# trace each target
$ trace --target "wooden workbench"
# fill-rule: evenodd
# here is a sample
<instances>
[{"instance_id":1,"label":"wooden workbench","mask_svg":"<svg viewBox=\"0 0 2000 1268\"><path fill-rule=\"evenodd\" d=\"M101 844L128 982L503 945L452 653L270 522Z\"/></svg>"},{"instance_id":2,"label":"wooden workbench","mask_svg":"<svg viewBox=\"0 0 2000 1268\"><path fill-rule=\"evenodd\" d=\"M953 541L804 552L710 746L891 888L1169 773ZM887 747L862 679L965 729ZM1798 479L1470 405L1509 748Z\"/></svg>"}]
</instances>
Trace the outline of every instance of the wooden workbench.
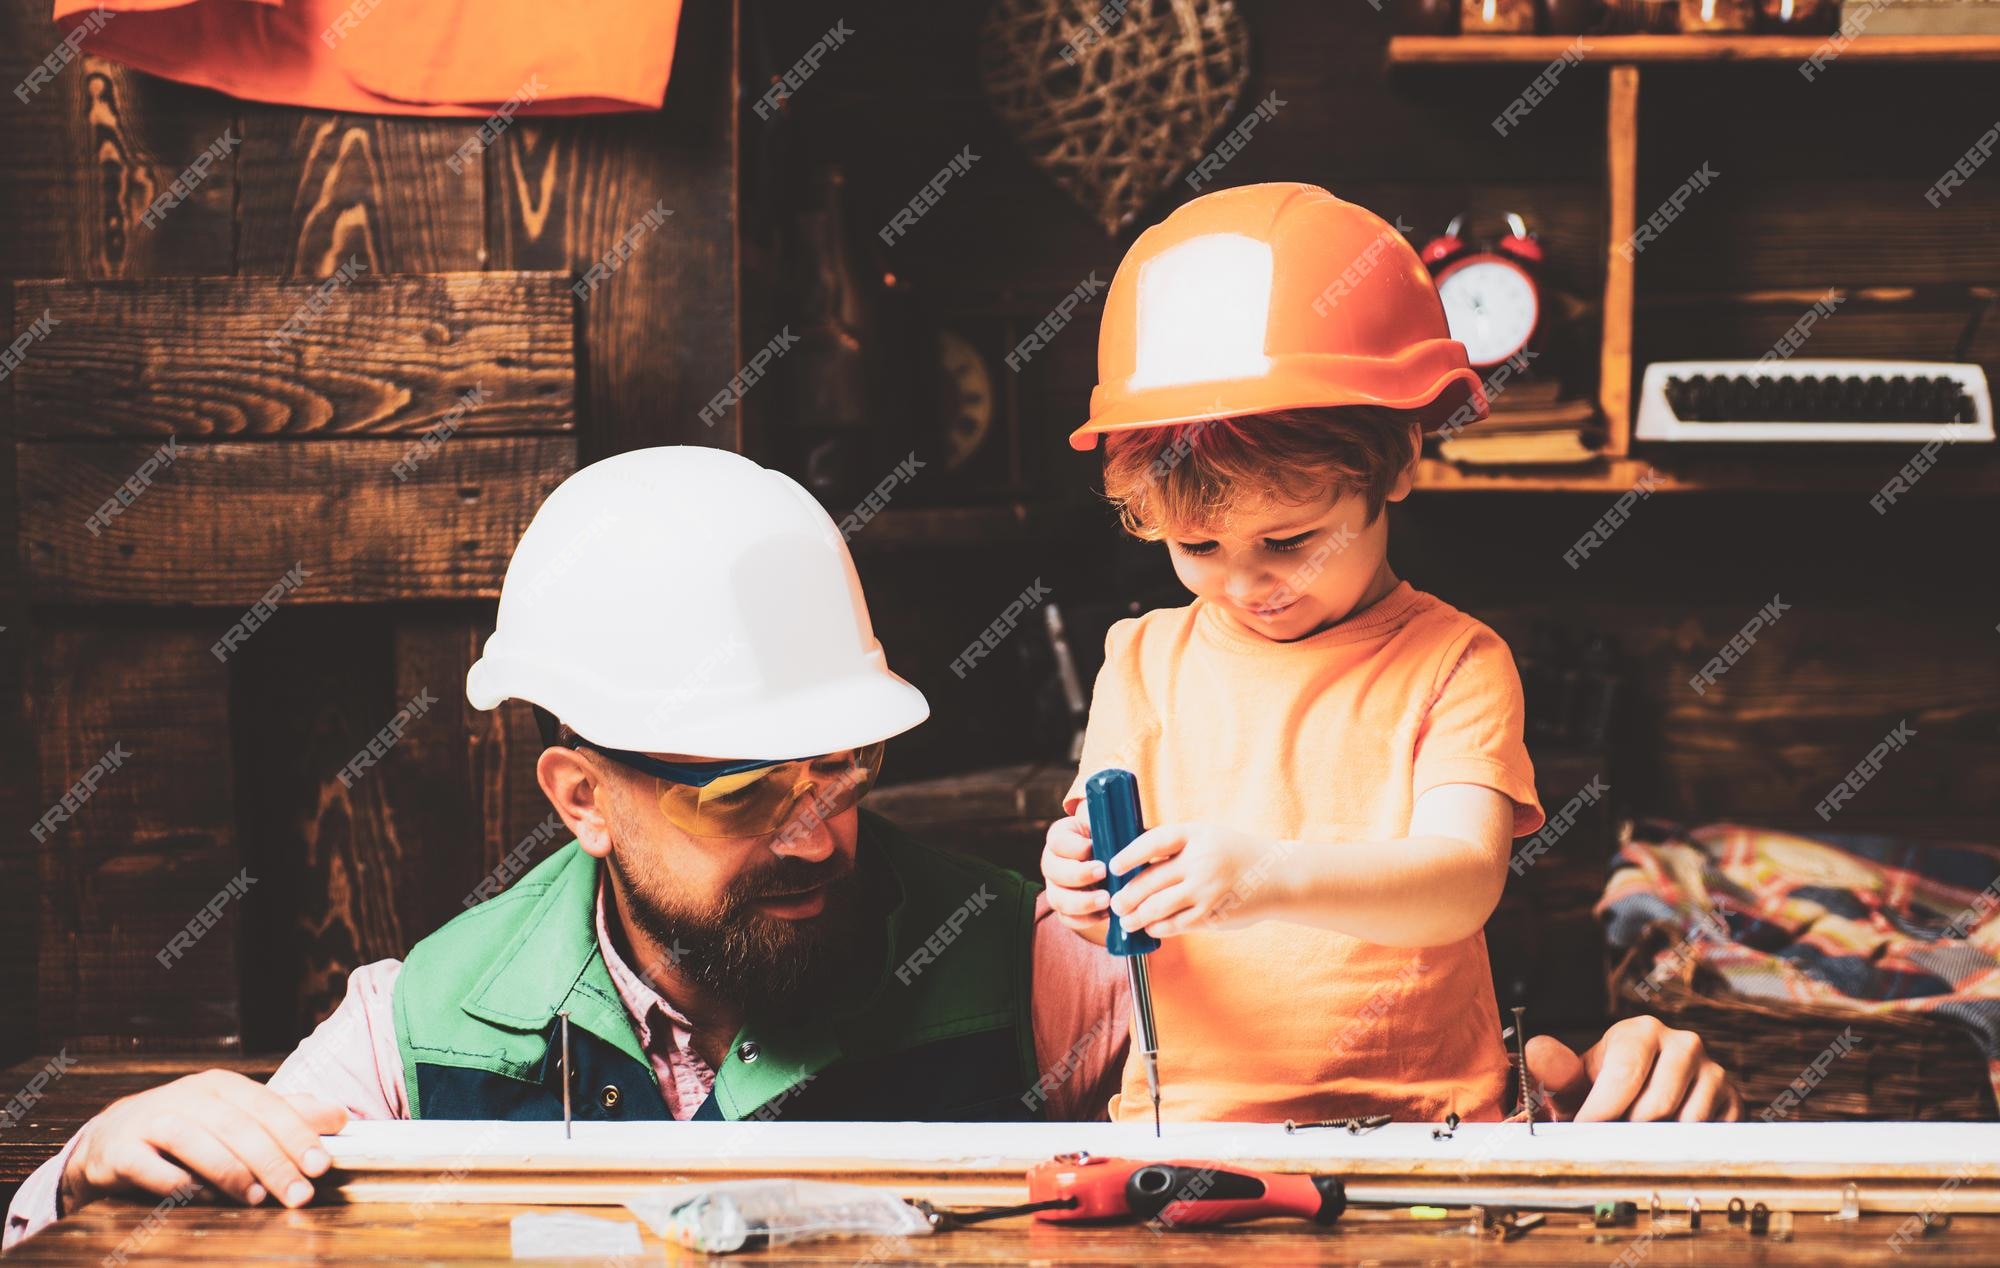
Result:
<instances>
[{"instance_id":1,"label":"wooden workbench","mask_svg":"<svg viewBox=\"0 0 2000 1268\"><path fill-rule=\"evenodd\" d=\"M1295 1222L1270 1221L1227 1229L1157 1233L1143 1226L1115 1228L1060 1227L1021 1218L902 1243L885 1252L867 1240L827 1241L775 1252L729 1257L729 1261L820 1265L1038 1262L1214 1265L1273 1264L1609 1264L1638 1244L1631 1262L1647 1265L1832 1265L1901 1259L1887 1245L1905 1216L1866 1216L1853 1224L1833 1224L1814 1214L1796 1218L1792 1241L1779 1242L1727 1226L1716 1211L1693 1236L1645 1242L1643 1213L1638 1228L1600 1232L1578 1215L1551 1216L1547 1224L1506 1245L1453 1232L1460 1220L1437 1223L1362 1211L1323 1231ZM124 1247L131 1261L277 1262L373 1265L389 1259L422 1259L459 1264L510 1261L509 1222L515 1215L550 1207L369 1205L312 1207L296 1211L192 1206L171 1210L144 1244ZM152 1204L107 1200L30 1239L5 1259L9 1268L51 1265L101 1266L153 1212ZM1906 1249L1910 1260L1928 1265L1988 1266L2000 1258L2000 1216L1957 1216L1949 1227ZM724 1262L664 1244L641 1228L648 1263ZM599 1218L634 1219L618 1208L577 1208Z\"/></svg>"}]
</instances>

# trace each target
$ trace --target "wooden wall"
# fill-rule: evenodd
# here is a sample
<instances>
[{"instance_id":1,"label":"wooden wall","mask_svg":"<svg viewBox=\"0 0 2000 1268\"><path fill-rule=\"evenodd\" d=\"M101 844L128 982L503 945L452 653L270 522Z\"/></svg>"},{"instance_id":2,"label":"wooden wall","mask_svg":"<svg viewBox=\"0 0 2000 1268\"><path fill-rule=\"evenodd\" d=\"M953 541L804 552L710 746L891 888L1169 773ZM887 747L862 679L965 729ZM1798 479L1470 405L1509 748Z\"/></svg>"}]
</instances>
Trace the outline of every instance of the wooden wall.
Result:
<instances>
[{"instance_id":1,"label":"wooden wall","mask_svg":"<svg viewBox=\"0 0 2000 1268\"><path fill-rule=\"evenodd\" d=\"M711 430L694 413L738 366L736 38L734 5L689 5L665 110L610 118L518 121L460 173L446 163L479 122L346 116L234 101L85 57L24 102L0 96L0 310L15 333L46 311L58 322L0 388L8 439L0 488L0 691L8 701L5 813L22 828L0 843L0 1057L45 1048L284 1048L332 1006L354 964L396 954L461 908L462 897L549 813L532 778L538 746L524 707L479 714L464 704L462 679L484 640L511 547L542 497L582 461L646 444L739 442L733 420ZM44 0L0 2L0 78L10 88L59 41ZM580 299L570 285L658 203L675 212L607 281ZM44 842L25 829L114 745L129 755ZM295 565L305 574L267 623L223 657L214 642ZM432 697L381 763L344 783L340 770L410 699ZM94 534L84 522L151 455L171 441L174 455L132 505ZM225 137L228 153L187 200L147 225L146 210L199 153ZM237 876L251 878L183 957L155 955ZM294 340L268 343L300 305L344 268L360 272ZM400 476L392 469L425 430L454 418L457 431ZM475 387L484 399L460 417L451 408Z\"/></svg>"},{"instance_id":2,"label":"wooden wall","mask_svg":"<svg viewBox=\"0 0 2000 1268\"><path fill-rule=\"evenodd\" d=\"M772 121L746 105L827 28L824 10L750 2L688 5L666 109L658 114L517 123L463 176L445 166L471 124L339 116L236 102L85 58L24 104L0 94L0 308L12 333L46 310L63 322L0 387L0 683L7 768L0 811L24 827L0 842L0 1058L35 1046L281 1048L329 1006L346 968L404 950L543 818L524 714L469 712L459 685L484 636L508 547L539 496L579 462L644 444L691 442L782 452L781 398L755 391L715 429L695 414L783 319L774 249L798 176L825 162L846 167L862 228L882 223L963 146L981 159L889 254L929 317L978 341L1016 438L1019 516L878 520L853 540L890 662L931 697L933 721L892 748L890 782L1049 755L1034 725L1027 634L963 678L949 664L1010 599L1039 577L1069 606L1172 592L1160 550L1120 541L1094 503L1095 459L1065 448L1094 378L1095 306L1016 376L1001 361L1013 341L1092 271L1107 281L1133 234L1109 239L1021 156L981 101L974 72L979 5L884 0ZM1813 824L1812 804L1899 719L1919 733L1836 825L1982 833L2000 806L2000 574L1985 561L1995 505L1924 489L1890 515L1810 489L1652 499L1581 571L1560 562L1609 497L1424 492L1394 513L1395 561L1404 574L1527 644L1539 623L1618 639L1635 693L1611 782L1627 810ZM1640 263L1636 357L1757 354L1829 285L1873 289L1824 324L1812 351L1948 358L2000 278L2000 182L1983 173L1934 210L1921 194L1990 122L1984 67L1909 68L1842 64L1810 86L1781 65L1647 70L1642 98L1641 212L1706 158L1724 175ZM1581 66L1506 139L1488 125L1529 77L1510 68L1386 70L1388 7L1243 0L1256 54L1244 107L1274 91L1286 104L1224 173L1227 182L1309 179L1430 234L1460 209L1527 214L1587 332L1601 255L1603 69ZM57 43L43 0L0 0L0 89ZM343 307L279 356L263 346L270 329L350 257L366 262ZM1685 681L1773 593L1795 606L1743 663L1700 698ZM578 302L567 285L658 201L677 213L607 285ZM388 467L473 382L495 394L405 485ZM258 881L185 959L161 969L153 952L243 869ZM209 645L296 561L312 578L224 664ZM113 744L133 755L46 843L24 830ZM438 699L384 762L347 788L335 773L414 693ZM242 143L189 200L150 229L140 219L151 200L225 130ZM80 522L169 437L181 456L100 536ZM2000 327L1989 320L1967 347L2000 372ZM1191 195L1180 186L1145 213L1148 222Z\"/></svg>"},{"instance_id":3,"label":"wooden wall","mask_svg":"<svg viewBox=\"0 0 2000 1268\"><path fill-rule=\"evenodd\" d=\"M1392 559L1410 580L1481 616L1522 648L1538 624L1618 639L1633 686L1633 706L1617 754L1623 808L1693 818L1735 817L1824 827L1812 808L1894 723L1906 717L1919 734L1833 825L1988 834L2000 801L2000 573L1985 556L2000 524L1994 501L1925 487L1882 517L1860 495L1819 493L1781 457L1769 492L1653 497L1584 568L1571 570L1561 556L1611 503L1611 495L1420 492L1394 514ZM1637 358L1760 355L1829 285L1865 290L1822 323L1803 354L1949 359L2000 282L2000 181L1984 171L1933 210L1923 193L1992 121L1990 66L1891 67L1844 60L1810 84L1786 64L1647 68L1641 91L1641 217L1706 159L1720 176L1638 262ZM1417 227L1419 241L1467 207L1490 229L1503 209L1523 211L1548 246L1553 284L1582 302L1579 320L1591 341L1602 254L1604 70L1586 59L1505 139L1489 123L1533 75L1523 67L1386 67L1394 8L1265 0L1246 4L1255 61L1246 104L1275 91L1285 104L1223 171L1225 183L1305 179ZM894 264L954 324L1031 324L1092 269L1106 281L1134 233L1108 239L1023 157L982 103L974 71L979 6L885 4L793 99L803 161L845 165L869 224L881 223L948 155L967 143L982 159L893 249ZM929 693L935 714L920 743L892 750L892 773L962 769L994 746L1021 758L1035 751L1022 718L1027 681L1005 657L958 681L947 664L1024 582L1043 572L1065 601L1137 596L1174 585L1160 548L1117 543L1106 525L1057 519L1043 540L931 549L854 542L891 661ZM1096 457L1070 454L1061 436L1083 418L1094 377L1094 305L1016 377L1004 368L1005 336L984 348L1039 466L1023 502L1072 506L1090 500ZM1736 669L1699 697L1686 681L1773 594L1795 606ZM2000 312L1978 327L1966 353L2000 379ZM817 30L803 13L773 35L773 46L805 48ZM1179 185L1140 218L1149 224L1192 195ZM1993 455L1961 445L1945 461L1991 464ZM1907 455L1884 456L1884 480Z\"/></svg>"}]
</instances>

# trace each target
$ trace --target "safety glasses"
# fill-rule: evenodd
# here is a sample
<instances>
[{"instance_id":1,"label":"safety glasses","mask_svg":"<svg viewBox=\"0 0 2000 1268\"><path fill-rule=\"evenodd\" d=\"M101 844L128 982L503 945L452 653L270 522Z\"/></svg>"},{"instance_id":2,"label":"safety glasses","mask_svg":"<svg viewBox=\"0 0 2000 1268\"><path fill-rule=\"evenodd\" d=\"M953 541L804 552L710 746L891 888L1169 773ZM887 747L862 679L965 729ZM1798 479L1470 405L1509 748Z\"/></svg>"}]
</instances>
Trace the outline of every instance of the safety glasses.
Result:
<instances>
[{"instance_id":1,"label":"safety glasses","mask_svg":"<svg viewBox=\"0 0 2000 1268\"><path fill-rule=\"evenodd\" d=\"M809 758L787 760L671 763L638 752L601 747L578 738L574 743L661 781L659 805L664 816L683 831L702 837L745 837L772 834L795 818L810 814L824 821L851 808L868 792L879 773L885 747L884 742Z\"/></svg>"}]
</instances>

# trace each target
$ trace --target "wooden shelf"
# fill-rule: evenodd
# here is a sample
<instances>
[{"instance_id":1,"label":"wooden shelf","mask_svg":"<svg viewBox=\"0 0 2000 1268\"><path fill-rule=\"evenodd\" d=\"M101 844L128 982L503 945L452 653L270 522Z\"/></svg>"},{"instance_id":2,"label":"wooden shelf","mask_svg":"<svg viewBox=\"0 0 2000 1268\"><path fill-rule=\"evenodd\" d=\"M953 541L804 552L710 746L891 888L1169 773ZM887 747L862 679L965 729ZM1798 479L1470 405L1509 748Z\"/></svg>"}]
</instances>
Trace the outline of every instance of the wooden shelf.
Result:
<instances>
[{"instance_id":1,"label":"wooden shelf","mask_svg":"<svg viewBox=\"0 0 2000 1268\"><path fill-rule=\"evenodd\" d=\"M1638 223L1639 90L1642 64L1747 60L1797 64L1829 50L1828 38L1818 36L1586 35L1392 36L1388 54L1391 64L1544 66L1564 57L1582 39L1585 60L1608 67L1605 128L1605 227L1597 404L1605 430L1604 461L1591 468L1467 469L1427 458L1419 471L1419 485L1435 490L1618 492L1632 487L1648 464L1630 456L1634 389L1640 359L1633 347L1637 252L1625 252ZM1892 473L1844 456L1835 462L1707 461L1695 465L1675 454L1661 470L1663 491L1756 489L1829 492L1864 487L1870 495ZM1841 59L1927 63L2000 61L2000 36L1886 36L1856 38L1837 48ZM2000 491L1993 463L1978 463L1946 480L1957 490L1981 493ZM1916 294L1888 288L1871 293L1885 302L1906 302Z\"/></svg>"},{"instance_id":2,"label":"wooden shelf","mask_svg":"<svg viewBox=\"0 0 2000 1268\"><path fill-rule=\"evenodd\" d=\"M1671 454L1613 458L1576 467L1468 468L1429 457L1420 460L1416 487L1425 490L1469 492L1547 492L1620 494L1636 486L1641 477L1653 472L1655 493L1737 492L1850 495L1867 502L1911 455L1892 452L1832 456L1817 448L1790 462L1765 454L1733 461L1725 456ZM2000 464L1991 453L1975 452L1960 464L1939 463L1909 495L1912 500L1923 497L2000 495Z\"/></svg>"},{"instance_id":3,"label":"wooden shelf","mask_svg":"<svg viewBox=\"0 0 2000 1268\"><path fill-rule=\"evenodd\" d=\"M1747 61L1802 62L1826 48L1828 36L1648 35L1584 36L1586 60L1606 64ZM1573 35L1472 35L1468 36L1394 36L1389 43L1389 59L1392 64L1546 64L1565 54L1580 37ZM2000 62L2000 36L1861 36L1850 41L1837 53L1840 61L1941 62Z\"/></svg>"},{"instance_id":4,"label":"wooden shelf","mask_svg":"<svg viewBox=\"0 0 2000 1268\"><path fill-rule=\"evenodd\" d=\"M1105 516L1084 505L1015 502L988 506L891 509L882 511L850 534L850 546L857 551L990 545L1049 539L1103 525Z\"/></svg>"}]
</instances>

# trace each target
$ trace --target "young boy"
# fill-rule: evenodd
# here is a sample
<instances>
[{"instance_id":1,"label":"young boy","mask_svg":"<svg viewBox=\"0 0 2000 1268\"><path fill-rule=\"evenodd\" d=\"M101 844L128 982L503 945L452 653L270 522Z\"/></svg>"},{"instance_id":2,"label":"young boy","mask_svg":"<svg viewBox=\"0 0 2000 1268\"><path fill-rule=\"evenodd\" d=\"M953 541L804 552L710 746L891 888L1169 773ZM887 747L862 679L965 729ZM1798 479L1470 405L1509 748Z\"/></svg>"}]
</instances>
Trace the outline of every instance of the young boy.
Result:
<instances>
[{"instance_id":1,"label":"young boy","mask_svg":"<svg viewBox=\"0 0 2000 1268\"><path fill-rule=\"evenodd\" d=\"M1485 414L1485 400L1418 256L1390 224L1313 186L1270 184L1220 191L1191 202L1139 238L1108 290L1091 418L1071 439L1082 450L1106 435L1105 488L1130 532L1163 542L1194 603L1120 622L1110 630L1077 776L1041 859L1051 905L1077 931L1101 941L1108 917L1164 940L1151 959L1164 1114L1179 1120L1306 1121L1373 1113L1420 1121L1501 1118L1508 1073L1482 930L1501 893L1512 838L1536 831L1543 819L1525 746L1520 681L1507 646L1488 627L1398 579L1389 563L1386 504L1408 496L1424 428ZM1080 810L1085 778L1112 765L1136 772L1148 831L1111 862L1118 873L1149 866L1109 904ZM1129 1060L1113 1118L1150 1111L1141 1068Z\"/></svg>"}]
</instances>

